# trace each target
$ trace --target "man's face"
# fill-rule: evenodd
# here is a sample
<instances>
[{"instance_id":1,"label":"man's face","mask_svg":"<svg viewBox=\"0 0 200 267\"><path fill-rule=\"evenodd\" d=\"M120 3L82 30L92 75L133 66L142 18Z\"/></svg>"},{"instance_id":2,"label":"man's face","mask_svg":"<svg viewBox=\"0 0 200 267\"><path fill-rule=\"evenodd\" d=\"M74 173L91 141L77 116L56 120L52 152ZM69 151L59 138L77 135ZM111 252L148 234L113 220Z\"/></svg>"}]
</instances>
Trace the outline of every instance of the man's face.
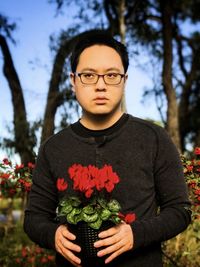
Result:
<instances>
[{"instance_id":1,"label":"man's face","mask_svg":"<svg viewBox=\"0 0 200 267\"><path fill-rule=\"evenodd\" d=\"M121 110L120 105L124 90L125 86L125 81L127 77L121 79L120 83L116 85L109 85L104 82L103 77L99 77L99 78L96 84L83 84L79 76L75 76L72 72L71 77L71 81L77 100L81 106L84 112L95 115L105 115L117 111ZM124 74L124 70L120 55L112 48L104 45L94 45L87 48L81 53L77 67L76 73L86 73L87 77L90 77L90 74L101 74L99 75L108 74Z\"/></svg>"}]
</instances>

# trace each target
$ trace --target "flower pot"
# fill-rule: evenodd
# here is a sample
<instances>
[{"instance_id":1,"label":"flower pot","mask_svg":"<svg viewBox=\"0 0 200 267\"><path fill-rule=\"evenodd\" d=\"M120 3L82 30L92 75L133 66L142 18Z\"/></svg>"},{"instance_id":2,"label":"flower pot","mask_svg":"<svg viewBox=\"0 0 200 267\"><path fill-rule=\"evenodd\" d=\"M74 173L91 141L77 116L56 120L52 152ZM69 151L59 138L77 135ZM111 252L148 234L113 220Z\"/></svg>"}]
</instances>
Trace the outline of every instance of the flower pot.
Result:
<instances>
[{"instance_id":1,"label":"flower pot","mask_svg":"<svg viewBox=\"0 0 200 267\"><path fill-rule=\"evenodd\" d=\"M103 249L103 247L99 248L94 248L94 243L98 240L99 240L98 234L102 231L106 230L114 226L115 224L110 221L104 221L101 226L98 230L92 228L88 226L88 224L84 222L80 222L76 225L70 224L67 226L70 232L71 232L76 236L76 240L73 242L77 244L81 247L81 252L76 254L80 259L81 257L81 265L86 267L90 266L93 267L97 267L104 266L105 258L109 256L103 257L99 257L97 256L97 252Z\"/></svg>"}]
</instances>

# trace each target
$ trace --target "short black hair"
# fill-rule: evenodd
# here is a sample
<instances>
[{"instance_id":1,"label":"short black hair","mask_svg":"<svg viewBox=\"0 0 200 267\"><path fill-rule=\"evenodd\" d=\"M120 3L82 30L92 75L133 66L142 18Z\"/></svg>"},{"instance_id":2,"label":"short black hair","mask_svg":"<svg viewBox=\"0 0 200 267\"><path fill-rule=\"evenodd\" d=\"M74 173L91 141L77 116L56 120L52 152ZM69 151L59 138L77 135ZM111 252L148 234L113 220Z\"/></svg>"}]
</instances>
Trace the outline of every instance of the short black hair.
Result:
<instances>
[{"instance_id":1,"label":"short black hair","mask_svg":"<svg viewBox=\"0 0 200 267\"><path fill-rule=\"evenodd\" d=\"M127 71L129 63L128 53L126 47L120 42L116 40L112 37L112 35L105 31L101 30L93 30L95 31L86 32L78 37L74 47L72 51L70 62L71 64L71 72L75 72L77 67L80 56L84 49L94 45L103 45L108 46L112 48L120 55L123 65L125 73Z\"/></svg>"}]
</instances>

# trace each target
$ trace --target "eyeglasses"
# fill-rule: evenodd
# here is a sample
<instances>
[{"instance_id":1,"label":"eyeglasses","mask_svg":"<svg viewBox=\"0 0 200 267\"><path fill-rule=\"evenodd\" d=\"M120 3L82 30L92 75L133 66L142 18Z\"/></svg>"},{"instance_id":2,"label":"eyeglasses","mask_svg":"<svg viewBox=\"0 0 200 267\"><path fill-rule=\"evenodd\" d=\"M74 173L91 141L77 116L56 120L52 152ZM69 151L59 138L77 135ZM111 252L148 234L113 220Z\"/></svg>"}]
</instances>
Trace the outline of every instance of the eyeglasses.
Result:
<instances>
[{"instance_id":1,"label":"eyeglasses","mask_svg":"<svg viewBox=\"0 0 200 267\"><path fill-rule=\"evenodd\" d=\"M74 73L75 76L78 76L83 84L92 85L97 83L100 77L102 77L105 83L105 84L110 85L117 85L121 83L122 78L126 77L125 76L125 74L115 73L109 73L101 75L96 73L92 73L86 72L84 73Z\"/></svg>"}]
</instances>

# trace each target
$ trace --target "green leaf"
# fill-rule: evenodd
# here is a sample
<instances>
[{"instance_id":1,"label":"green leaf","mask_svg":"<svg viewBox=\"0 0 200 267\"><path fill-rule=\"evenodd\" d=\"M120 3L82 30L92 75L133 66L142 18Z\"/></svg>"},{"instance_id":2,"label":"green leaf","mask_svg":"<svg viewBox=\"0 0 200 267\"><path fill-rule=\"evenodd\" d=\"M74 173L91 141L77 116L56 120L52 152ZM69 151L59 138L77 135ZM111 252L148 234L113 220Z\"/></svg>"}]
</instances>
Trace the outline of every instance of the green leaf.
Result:
<instances>
[{"instance_id":1,"label":"green leaf","mask_svg":"<svg viewBox=\"0 0 200 267\"><path fill-rule=\"evenodd\" d=\"M74 224L78 223L76 221L76 219L73 213L69 213L66 218L68 222L69 223Z\"/></svg>"},{"instance_id":2,"label":"green leaf","mask_svg":"<svg viewBox=\"0 0 200 267\"><path fill-rule=\"evenodd\" d=\"M73 207L69 204L68 205L59 207L59 215L66 215L72 211Z\"/></svg>"},{"instance_id":3,"label":"green leaf","mask_svg":"<svg viewBox=\"0 0 200 267\"><path fill-rule=\"evenodd\" d=\"M94 222L97 220L99 216L98 213L95 213L91 215L85 214L87 213L82 213L82 217L84 221L89 223Z\"/></svg>"},{"instance_id":4,"label":"green leaf","mask_svg":"<svg viewBox=\"0 0 200 267\"><path fill-rule=\"evenodd\" d=\"M59 206L66 206L71 205L71 200L69 199L64 199L60 201Z\"/></svg>"},{"instance_id":5,"label":"green leaf","mask_svg":"<svg viewBox=\"0 0 200 267\"><path fill-rule=\"evenodd\" d=\"M121 208L120 205L118 201L114 199L110 200L110 202L108 203L108 207L110 211L114 212L118 212Z\"/></svg>"},{"instance_id":6,"label":"green leaf","mask_svg":"<svg viewBox=\"0 0 200 267\"><path fill-rule=\"evenodd\" d=\"M99 229L101 226L102 222L101 218L98 218L95 222L89 223L89 226L94 229Z\"/></svg>"},{"instance_id":7,"label":"green leaf","mask_svg":"<svg viewBox=\"0 0 200 267\"><path fill-rule=\"evenodd\" d=\"M87 214L94 214L95 212L94 208L92 207L94 206L88 205L83 208L83 212Z\"/></svg>"},{"instance_id":8,"label":"green leaf","mask_svg":"<svg viewBox=\"0 0 200 267\"><path fill-rule=\"evenodd\" d=\"M81 208L76 208L76 207L72 209L71 214L73 214L73 216L74 216L81 213Z\"/></svg>"},{"instance_id":9,"label":"green leaf","mask_svg":"<svg viewBox=\"0 0 200 267\"><path fill-rule=\"evenodd\" d=\"M107 209L106 209L102 210L102 211L100 215L101 219L105 221L105 220L109 220L108 219L111 215L111 211Z\"/></svg>"},{"instance_id":10,"label":"green leaf","mask_svg":"<svg viewBox=\"0 0 200 267\"><path fill-rule=\"evenodd\" d=\"M116 224L117 224L121 223L121 219L119 217L115 216L113 217L111 217L110 220L111 221Z\"/></svg>"},{"instance_id":11,"label":"green leaf","mask_svg":"<svg viewBox=\"0 0 200 267\"><path fill-rule=\"evenodd\" d=\"M74 196L72 197L70 197L70 201L72 206L74 207L78 207L81 203L80 199L78 197Z\"/></svg>"},{"instance_id":12,"label":"green leaf","mask_svg":"<svg viewBox=\"0 0 200 267\"><path fill-rule=\"evenodd\" d=\"M107 208L107 201L106 200L102 198L98 198L97 200L101 207L105 209Z\"/></svg>"}]
</instances>

